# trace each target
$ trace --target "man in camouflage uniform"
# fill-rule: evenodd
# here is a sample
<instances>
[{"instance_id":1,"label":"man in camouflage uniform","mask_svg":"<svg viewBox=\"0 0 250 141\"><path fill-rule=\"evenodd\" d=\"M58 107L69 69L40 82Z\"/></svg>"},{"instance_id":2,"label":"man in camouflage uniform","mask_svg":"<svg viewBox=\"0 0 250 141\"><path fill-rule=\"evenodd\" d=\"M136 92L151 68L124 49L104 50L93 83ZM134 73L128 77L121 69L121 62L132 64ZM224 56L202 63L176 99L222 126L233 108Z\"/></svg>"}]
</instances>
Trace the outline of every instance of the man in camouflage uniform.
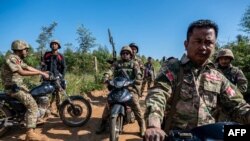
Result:
<instances>
[{"instance_id":1,"label":"man in camouflage uniform","mask_svg":"<svg viewBox=\"0 0 250 141\"><path fill-rule=\"evenodd\" d=\"M236 67L231 64L231 61L234 60L234 56L231 50L229 49L221 49L218 53L216 57L216 65L217 69L221 71L228 80L236 86L243 95L246 93L247 89L248 82L244 74L240 69ZM219 121L231 120L230 119L230 118L224 114L223 115L223 110L222 113L219 114Z\"/></svg>"},{"instance_id":2,"label":"man in camouflage uniform","mask_svg":"<svg viewBox=\"0 0 250 141\"><path fill-rule=\"evenodd\" d=\"M216 111L218 105L227 111L227 114L238 122L243 123L250 123L250 106L243 99L242 95L234 85L229 82L224 75L217 71L213 63L208 59L212 54L214 50L218 33L218 28L216 24L209 20L199 20L190 24L187 33L187 38L184 43L187 54L182 57L180 61L176 59L169 60L165 67L161 69L161 71L155 80L155 86L150 90L146 99L146 110L145 114L147 129L145 133L145 140L164 140L166 133L168 133L169 129L191 129L195 127L215 122L214 112ZM167 121L164 128L165 132L161 129L161 124L165 119L162 117L166 114L168 118L172 118L172 120L165 120ZM164 113L167 111L171 111L169 113Z\"/></svg>"},{"instance_id":3,"label":"man in camouflage uniform","mask_svg":"<svg viewBox=\"0 0 250 141\"><path fill-rule=\"evenodd\" d=\"M33 98L29 92L29 91L23 82L23 76L43 75L45 78L49 78L48 74L40 71L30 66L29 66L23 62L23 59L27 56L29 47L27 43L23 41L19 40L16 40L12 42L11 48L13 51L13 53L7 56L3 65L1 73L1 77L5 90L7 94L23 103L27 110L25 119L26 123L27 130L26 135L26 140L47 140L47 137L41 135L34 132L34 129L36 126L38 110L38 107L36 102Z\"/></svg>"},{"instance_id":4,"label":"man in camouflage uniform","mask_svg":"<svg viewBox=\"0 0 250 141\"><path fill-rule=\"evenodd\" d=\"M140 57L138 56L137 55L139 51L139 49L138 45L137 45L134 43L130 43L129 46L132 50L133 54L132 58L133 60L138 62L141 72L143 72L144 68L144 65Z\"/></svg>"},{"instance_id":5,"label":"man in camouflage uniform","mask_svg":"<svg viewBox=\"0 0 250 141\"><path fill-rule=\"evenodd\" d=\"M231 50L229 49L221 49L218 53L216 59L217 64L216 65L217 69L219 69L230 82L237 86L237 87L243 95L244 94L246 93L247 89L248 82L244 74L240 69L236 67L231 64L231 61L234 60L234 56Z\"/></svg>"},{"instance_id":6,"label":"man in camouflage uniform","mask_svg":"<svg viewBox=\"0 0 250 141\"><path fill-rule=\"evenodd\" d=\"M144 64L144 76L141 89L141 95L143 95L143 92L145 88L145 87L147 83L147 90L151 87L152 87L154 79L155 79L155 72L152 62L152 57L148 57L148 61Z\"/></svg>"},{"instance_id":7,"label":"man in camouflage uniform","mask_svg":"<svg viewBox=\"0 0 250 141\"><path fill-rule=\"evenodd\" d=\"M133 60L132 59L132 51L130 47L128 46L124 46L121 50L120 54L121 58L121 60L119 60L113 63L112 68L112 69L105 73L104 74L104 80L106 81L110 79L110 77L114 77L123 76L124 78L124 73L122 72L126 72L127 76L132 80L135 80L135 87L130 86L128 88L132 95L131 109L134 111L135 117L140 127L140 136L143 136L144 134L145 129L145 125L141 109L139 103L139 90L140 92L139 85L141 84L142 78L142 74L139 68L139 66L137 62ZM96 133L98 134L103 132L105 130L105 126L107 122L109 115L109 108L107 103L106 105L102 116L102 120L101 125L99 129Z\"/></svg>"}]
</instances>

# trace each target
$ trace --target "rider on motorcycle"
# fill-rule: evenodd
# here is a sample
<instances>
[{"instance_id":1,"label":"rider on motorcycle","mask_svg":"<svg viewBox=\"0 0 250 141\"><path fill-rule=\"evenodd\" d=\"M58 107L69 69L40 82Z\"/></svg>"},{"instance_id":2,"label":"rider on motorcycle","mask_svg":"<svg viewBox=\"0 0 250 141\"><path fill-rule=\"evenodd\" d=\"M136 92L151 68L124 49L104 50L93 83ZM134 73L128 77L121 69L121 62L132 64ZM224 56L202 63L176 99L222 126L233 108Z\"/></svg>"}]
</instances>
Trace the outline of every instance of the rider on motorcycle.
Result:
<instances>
[{"instance_id":1,"label":"rider on motorcycle","mask_svg":"<svg viewBox=\"0 0 250 141\"><path fill-rule=\"evenodd\" d=\"M29 92L29 91L23 82L23 76L25 76L42 75L45 79L49 79L49 75L46 73L38 70L24 63L23 60L28 54L29 46L27 43L21 40L16 40L12 42L11 48L13 52L5 58L5 61L2 68L1 77L5 92L10 96L17 99L18 100L27 108L26 119L26 125L27 129L26 136L26 141L33 140L47 140L47 137L45 135L41 135L34 132L34 130L36 127L37 117L38 111L38 107L36 102Z\"/></svg>"},{"instance_id":2,"label":"rider on motorcycle","mask_svg":"<svg viewBox=\"0 0 250 141\"><path fill-rule=\"evenodd\" d=\"M130 92L132 95L132 101L130 106L134 112L136 119L137 120L140 127L140 136L144 136L145 125L142 113L140 108L139 101L140 87L139 89L142 79L142 74L139 67L138 63L131 59L133 54L131 48L128 46L124 46L121 50L120 54L121 58L121 60L119 60L113 63L112 68L111 70L104 74L104 80L108 80L111 76L114 77L123 76L121 77L126 77L132 80L135 80L135 85L128 88ZM96 133L98 134L103 132L105 130L105 126L107 122L109 115L109 106L110 105L106 104L102 117L102 121L99 129Z\"/></svg>"}]
</instances>

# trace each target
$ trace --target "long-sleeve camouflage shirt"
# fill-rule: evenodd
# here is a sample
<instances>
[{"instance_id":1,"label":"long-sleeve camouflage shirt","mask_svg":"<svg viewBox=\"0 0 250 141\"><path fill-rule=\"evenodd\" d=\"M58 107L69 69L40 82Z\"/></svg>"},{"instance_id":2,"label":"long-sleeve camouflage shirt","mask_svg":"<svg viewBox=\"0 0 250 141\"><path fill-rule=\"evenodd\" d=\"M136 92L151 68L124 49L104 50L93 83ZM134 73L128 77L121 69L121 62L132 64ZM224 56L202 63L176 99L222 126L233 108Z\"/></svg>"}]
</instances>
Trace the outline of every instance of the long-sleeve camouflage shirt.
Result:
<instances>
[{"instance_id":1,"label":"long-sleeve camouflage shirt","mask_svg":"<svg viewBox=\"0 0 250 141\"><path fill-rule=\"evenodd\" d=\"M111 69L104 73L105 76L103 77L109 77L109 79L113 77L119 77L117 76L127 77L132 80L135 80L135 88L130 87L128 88L136 93L140 94L140 86L142 82L142 73L139 67L139 65L137 61L131 60L126 62L121 60L117 60L119 61L114 62L111 68Z\"/></svg>"},{"instance_id":2,"label":"long-sleeve camouflage shirt","mask_svg":"<svg viewBox=\"0 0 250 141\"><path fill-rule=\"evenodd\" d=\"M218 65L215 66L224 74L224 75L230 82L237 86L237 87L243 95L244 94L245 94L247 90L248 82L244 74L239 68L235 67L230 64L230 66L224 69L222 68Z\"/></svg>"},{"instance_id":3,"label":"long-sleeve camouflage shirt","mask_svg":"<svg viewBox=\"0 0 250 141\"><path fill-rule=\"evenodd\" d=\"M218 106L221 106L227 113L231 117L237 121L243 123L250 123L250 106L243 99L242 95L238 89L231 83L226 79L223 74L216 70L214 64L208 60L206 64L202 67L198 68L184 55L180 62L176 59L169 60L165 67L160 69L158 76L156 78L155 86L150 90L146 99L146 109L145 116L146 120L153 118L153 119L160 120L161 123L166 112L170 110L171 106L170 102L173 97L174 92L172 93L175 83L180 66L184 67L183 68L183 78L179 98L176 105L176 110L173 117L171 128L190 129L194 127L216 122L215 121L215 112Z\"/></svg>"}]
</instances>

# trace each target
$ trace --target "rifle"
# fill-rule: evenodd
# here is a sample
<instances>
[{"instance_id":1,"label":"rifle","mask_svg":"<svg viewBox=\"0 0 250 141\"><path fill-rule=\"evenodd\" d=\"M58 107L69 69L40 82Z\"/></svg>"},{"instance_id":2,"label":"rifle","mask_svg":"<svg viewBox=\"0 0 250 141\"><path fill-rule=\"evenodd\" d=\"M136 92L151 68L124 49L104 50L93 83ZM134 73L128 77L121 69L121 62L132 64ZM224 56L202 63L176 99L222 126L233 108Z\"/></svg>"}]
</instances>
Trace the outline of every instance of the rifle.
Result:
<instances>
[{"instance_id":1,"label":"rifle","mask_svg":"<svg viewBox=\"0 0 250 141\"><path fill-rule=\"evenodd\" d=\"M115 45L113 41L113 38L111 34L110 29L108 29L108 31L109 41L112 47L112 48L113 62L117 60L116 54Z\"/></svg>"}]
</instances>

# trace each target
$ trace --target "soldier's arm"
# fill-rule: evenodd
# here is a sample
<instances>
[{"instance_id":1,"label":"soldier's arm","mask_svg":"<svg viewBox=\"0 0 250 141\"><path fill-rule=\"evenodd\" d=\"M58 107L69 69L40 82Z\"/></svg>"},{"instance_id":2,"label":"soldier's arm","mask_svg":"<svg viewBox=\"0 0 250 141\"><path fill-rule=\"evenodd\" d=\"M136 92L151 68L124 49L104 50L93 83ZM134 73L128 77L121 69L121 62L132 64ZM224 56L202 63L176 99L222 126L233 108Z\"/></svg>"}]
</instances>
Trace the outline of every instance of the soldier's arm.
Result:
<instances>
[{"instance_id":1,"label":"soldier's arm","mask_svg":"<svg viewBox=\"0 0 250 141\"><path fill-rule=\"evenodd\" d=\"M134 69L133 67L134 71L136 78L134 78L138 81L141 81L142 77L142 73L138 62L134 61Z\"/></svg>"},{"instance_id":2,"label":"soldier's arm","mask_svg":"<svg viewBox=\"0 0 250 141\"><path fill-rule=\"evenodd\" d=\"M23 76L29 76L38 75L42 75L46 78L49 78L49 75L46 73L36 69L30 66L27 66L24 70L21 66L17 71L18 73Z\"/></svg>"},{"instance_id":3,"label":"soldier's arm","mask_svg":"<svg viewBox=\"0 0 250 141\"><path fill-rule=\"evenodd\" d=\"M248 82L248 81L245 76L243 72L240 70L239 70L236 77L237 77L237 87L240 91L243 95L247 90Z\"/></svg>"},{"instance_id":4,"label":"soldier's arm","mask_svg":"<svg viewBox=\"0 0 250 141\"><path fill-rule=\"evenodd\" d=\"M222 89L220 97L220 102L222 106L229 116L236 121L245 124L249 124L250 122L250 105L246 103L244 99L243 100L243 96L239 90L231 83L224 77L223 78Z\"/></svg>"},{"instance_id":5,"label":"soldier's arm","mask_svg":"<svg viewBox=\"0 0 250 141\"><path fill-rule=\"evenodd\" d=\"M163 119L167 104L167 101L171 95L172 91L172 90L169 79L165 74L165 70L163 69L161 69L161 71L155 80L155 82L154 87L153 87L150 89L146 98L146 108L145 117L147 126L151 126L160 128L161 127L161 123L163 120Z\"/></svg>"},{"instance_id":6,"label":"soldier's arm","mask_svg":"<svg viewBox=\"0 0 250 141\"><path fill-rule=\"evenodd\" d=\"M64 56L62 56L63 60L62 58L62 74L63 78L64 78L66 70L66 62Z\"/></svg>"}]
</instances>

